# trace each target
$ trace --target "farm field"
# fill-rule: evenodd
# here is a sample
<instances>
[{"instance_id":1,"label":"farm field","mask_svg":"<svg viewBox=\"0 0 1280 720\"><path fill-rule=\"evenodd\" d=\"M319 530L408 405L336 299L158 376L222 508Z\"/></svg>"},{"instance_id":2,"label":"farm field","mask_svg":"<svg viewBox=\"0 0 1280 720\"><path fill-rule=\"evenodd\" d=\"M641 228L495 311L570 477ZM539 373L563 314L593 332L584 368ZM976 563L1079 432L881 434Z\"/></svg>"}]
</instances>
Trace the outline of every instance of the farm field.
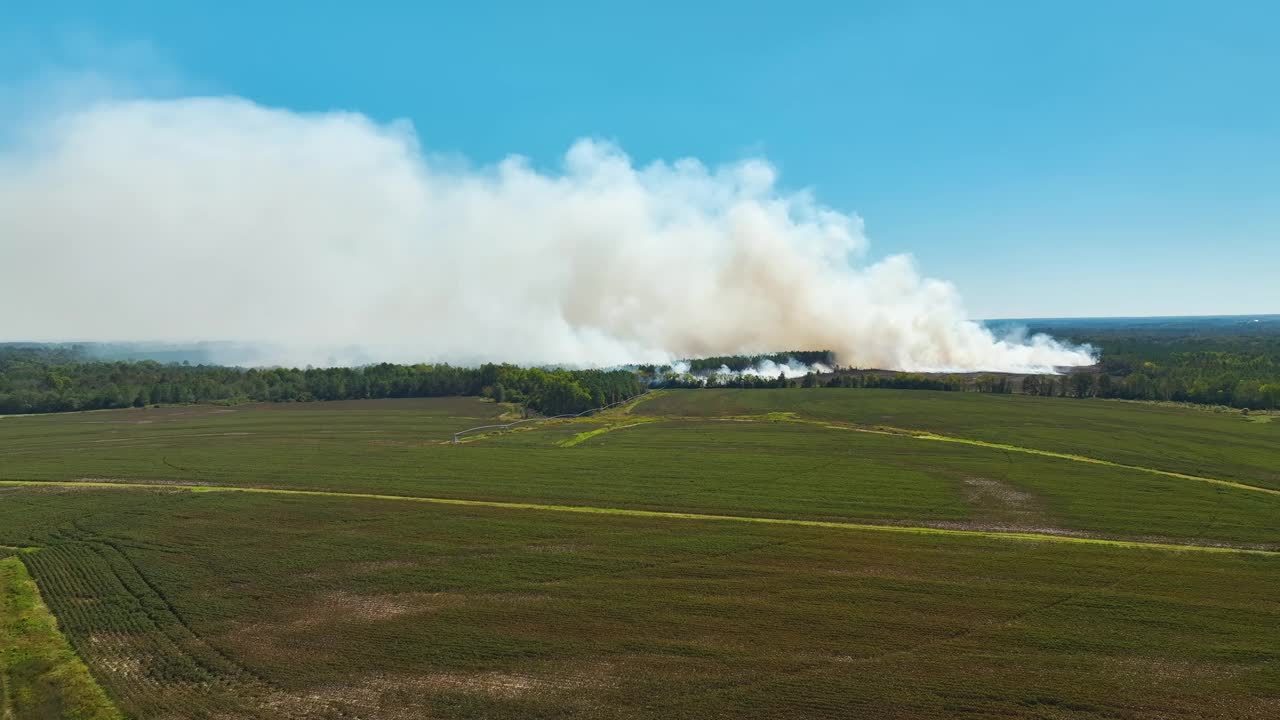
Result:
<instances>
[{"instance_id":1,"label":"farm field","mask_svg":"<svg viewBox=\"0 0 1280 720\"><path fill-rule=\"evenodd\" d=\"M849 393L824 389L764 390L748 393L712 389L703 394L672 393L644 405L642 413L709 416L796 411L813 418L936 432L996 443L1011 443L1057 452L1086 455L1130 465L1148 466L1176 472L1212 475L1280 489L1280 463L1276 462L1275 446L1280 430L1275 423L1249 422L1239 411L1213 412L1207 410L1118 401L1071 403L1054 398L950 392L871 390Z\"/></svg>"},{"instance_id":2,"label":"farm field","mask_svg":"<svg viewBox=\"0 0 1280 720\"><path fill-rule=\"evenodd\" d=\"M793 390L659 392L620 412L449 442L456 430L495 422L511 409L474 398L145 409L0 419L0 546L0 569L30 573L60 630L87 667L99 691L124 717L441 718L806 718L817 717L1268 718L1280 712L1280 497L1280 426L1200 411L1113 402L880 390ZM16 719L64 716L55 702L16 704L9 693L4 710ZM12 625L0 623L0 656L19 641ZM920 439L907 430L1011 447ZM20 678L0 662L6 689Z\"/></svg>"}]
</instances>

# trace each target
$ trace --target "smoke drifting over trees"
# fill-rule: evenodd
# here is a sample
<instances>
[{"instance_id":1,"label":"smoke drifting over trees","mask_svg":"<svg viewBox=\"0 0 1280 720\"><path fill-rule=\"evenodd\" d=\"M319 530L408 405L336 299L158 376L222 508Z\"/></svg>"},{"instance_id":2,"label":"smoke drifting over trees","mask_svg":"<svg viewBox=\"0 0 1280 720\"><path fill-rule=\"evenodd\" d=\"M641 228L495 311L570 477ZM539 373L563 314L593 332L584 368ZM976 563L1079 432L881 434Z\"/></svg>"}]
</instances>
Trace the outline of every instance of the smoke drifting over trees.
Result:
<instances>
[{"instance_id":1,"label":"smoke drifting over trees","mask_svg":"<svg viewBox=\"0 0 1280 720\"><path fill-rule=\"evenodd\" d=\"M350 113L300 114L232 98L106 101L56 113L22 130L0 154L0 304L7 309L0 340L228 340L262 344L261 364L319 365L381 361L515 362L599 366L800 348L831 348L841 365L906 370L1039 371L1092 363L1091 352L1042 337L1000 339L966 317L957 291L948 283L921 277L905 255L867 264L860 218L822 206L808 193L779 190L773 167L758 159L710 169L692 158L638 167L616 146L588 139L574 143L555 172L540 171L516 156L490 167L467 167L430 156L407 124L380 125Z\"/></svg>"}]
</instances>

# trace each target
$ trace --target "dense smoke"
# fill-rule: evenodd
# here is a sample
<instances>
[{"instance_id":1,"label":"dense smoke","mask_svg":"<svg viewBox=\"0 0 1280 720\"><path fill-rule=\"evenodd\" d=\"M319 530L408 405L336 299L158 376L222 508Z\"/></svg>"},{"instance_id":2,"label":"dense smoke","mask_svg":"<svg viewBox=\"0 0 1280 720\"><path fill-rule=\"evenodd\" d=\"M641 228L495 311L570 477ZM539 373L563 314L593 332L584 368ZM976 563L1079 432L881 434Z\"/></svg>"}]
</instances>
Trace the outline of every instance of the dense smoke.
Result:
<instances>
[{"instance_id":1,"label":"dense smoke","mask_svg":"<svg viewBox=\"0 0 1280 720\"><path fill-rule=\"evenodd\" d=\"M920 277L907 256L860 263L865 244L859 217L821 206L809 193L781 191L771 165L758 159L710 169L692 158L637 167L614 145L590 140L575 142L556 171L541 171L518 156L481 169L424 153L407 124L379 125L356 113L297 114L232 98L108 101L58 113L22 129L0 154L1 340L169 341L228 340L262 347L258 364L313 364L437 360L469 363L484 360L597 366L797 348L832 349L841 365L908 370L1042 371L1093 362L1089 352L1044 337L1000 339L966 317L956 290L947 283Z\"/></svg>"}]
</instances>

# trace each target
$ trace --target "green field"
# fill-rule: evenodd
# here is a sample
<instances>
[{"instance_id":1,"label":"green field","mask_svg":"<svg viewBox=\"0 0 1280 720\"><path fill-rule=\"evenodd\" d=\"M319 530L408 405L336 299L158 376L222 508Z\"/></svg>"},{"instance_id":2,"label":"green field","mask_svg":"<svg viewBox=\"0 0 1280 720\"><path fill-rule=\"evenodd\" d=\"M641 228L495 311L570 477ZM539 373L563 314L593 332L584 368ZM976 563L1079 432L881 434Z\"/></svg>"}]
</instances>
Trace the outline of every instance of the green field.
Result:
<instances>
[{"instance_id":1,"label":"green field","mask_svg":"<svg viewBox=\"0 0 1280 720\"><path fill-rule=\"evenodd\" d=\"M749 393L710 389L706 394L673 393L645 405L643 412L683 415L753 414L801 409L810 417L930 431L998 443L1013 443L1046 450L1097 457L1129 465L1147 466L1177 472L1210 475L1280 489L1280 464L1275 453L1280 431L1273 423L1252 423L1237 411L1218 413L1152 404L1112 401L1064 403L1058 399L1009 395L991 397L974 393L921 392L913 396L895 391L836 392L821 390L765 390Z\"/></svg>"},{"instance_id":2,"label":"green field","mask_svg":"<svg viewBox=\"0 0 1280 720\"><path fill-rule=\"evenodd\" d=\"M1225 414L1131 403L917 391L795 390L665 392L600 417L448 442L454 431L491 422L512 408L469 398L228 407L170 407L0 419L0 546L0 579L15 588L27 572L93 680L53 682L40 664L14 662L26 623L0 619L4 719L72 717L67 702L97 696L131 718L811 718L815 717L1270 718L1280 713L1280 428Z\"/></svg>"}]
</instances>

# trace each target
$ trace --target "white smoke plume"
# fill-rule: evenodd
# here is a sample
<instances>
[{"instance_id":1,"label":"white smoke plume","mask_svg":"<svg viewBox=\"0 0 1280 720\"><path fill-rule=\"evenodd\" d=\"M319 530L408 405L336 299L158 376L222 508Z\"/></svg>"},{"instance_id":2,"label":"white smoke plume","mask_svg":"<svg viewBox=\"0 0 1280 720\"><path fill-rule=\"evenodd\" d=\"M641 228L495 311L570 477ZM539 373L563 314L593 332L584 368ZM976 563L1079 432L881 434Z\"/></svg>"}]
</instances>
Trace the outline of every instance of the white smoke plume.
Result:
<instances>
[{"instance_id":1,"label":"white smoke plume","mask_svg":"<svg viewBox=\"0 0 1280 720\"><path fill-rule=\"evenodd\" d=\"M738 372L733 371L727 365L722 365L715 374L724 377L732 377L736 375L767 378L776 378L780 375L788 379L798 378L811 373L831 373L833 369L821 363L806 365L793 358L789 358L785 363L778 363L772 360L763 360L753 366Z\"/></svg>"},{"instance_id":2,"label":"white smoke plume","mask_svg":"<svg viewBox=\"0 0 1280 720\"><path fill-rule=\"evenodd\" d=\"M781 363L768 359L763 359L750 366L740 369L732 369L727 365L722 364L718 368L694 372L689 361L676 361L658 374L658 379L671 378L694 378L713 384L720 384L726 381L741 377L753 377L769 379L775 379L781 376L788 379L800 378L811 373L819 374L830 373L835 369L822 363L805 364L792 357Z\"/></svg>"},{"instance_id":3,"label":"white smoke plume","mask_svg":"<svg viewBox=\"0 0 1280 720\"><path fill-rule=\"evenodd\" d=\"M866 245L859 217L822 206L808 193L781 191L771 165L758 159L710 169L692 158L637 167L617 146L588 139L573 144L558 170L544 173L515 155L489 168L432 158L404 122L381 126L356 113L299 114L233 98L102 101L58 113L21 129L0 153L0 340L167 341L229 340L263 347L260 364L327 364L375 361L496 361L597 366L802 348L834 350L841 365L906 370L1042 371L1094 362L1090 352L1043 337L1002 340L966 317L956 290L948 283L920 277L907 256L860 263Z\"/></svg>"}]
</instances>

